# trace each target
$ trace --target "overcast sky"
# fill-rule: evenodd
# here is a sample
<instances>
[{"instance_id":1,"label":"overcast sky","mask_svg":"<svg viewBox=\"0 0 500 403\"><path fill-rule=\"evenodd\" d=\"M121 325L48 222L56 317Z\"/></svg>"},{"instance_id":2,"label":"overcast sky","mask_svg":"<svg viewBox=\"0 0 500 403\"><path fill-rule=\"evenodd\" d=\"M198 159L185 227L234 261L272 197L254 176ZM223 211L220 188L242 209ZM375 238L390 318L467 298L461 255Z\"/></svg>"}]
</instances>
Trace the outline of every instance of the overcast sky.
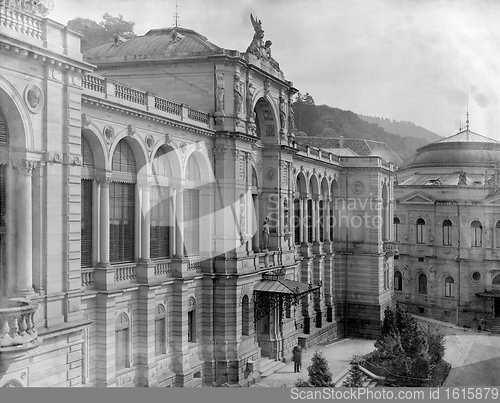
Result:
<instances>
[{"instance_id":1,"label":"overcast sky","mask_svg":"<svg viewBox=\"0 0 500 403\"><path fill-rule=\"evenodd\" d=\"M443 136L451 135L457 132L461 121L465 123L467 89L469 94L470 129L479 133L500 140L500 23L500 1L494 0L178 0L179 25L199 32L220 47L245 51L254 34L249 13L261 19L266 39L273 40L272 53L288 79L303 93L309 92L318 104L325 104L367 115L411 121ZM135 33L144 35L149 29L173 26L176 0L54 0L54 9L48 17L62 23L79 16L101 21L102 14L123 15L125 19L136 22Z\"/></svg>"}]
</instances>

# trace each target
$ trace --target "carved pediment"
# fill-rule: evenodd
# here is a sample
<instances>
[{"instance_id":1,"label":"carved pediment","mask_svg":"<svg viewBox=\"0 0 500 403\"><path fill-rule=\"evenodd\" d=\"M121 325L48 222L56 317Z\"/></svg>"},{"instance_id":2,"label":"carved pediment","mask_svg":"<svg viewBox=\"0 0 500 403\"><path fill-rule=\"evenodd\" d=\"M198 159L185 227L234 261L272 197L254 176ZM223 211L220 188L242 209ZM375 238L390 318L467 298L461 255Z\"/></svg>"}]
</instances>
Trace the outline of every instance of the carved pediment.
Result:
<instances>
[{"instance_id":1,"label":"carved pediment","mask_svg":"<svg viewBox=\"0 0 500 403\"><path fill-rule=\"evenodd\" d=\"M416 192L411 193L399 199L399 203L404 204L434 204L436 199L432 196L431 196L424 192L420 191L416 191Z\"/></svg>"}]
</instances>

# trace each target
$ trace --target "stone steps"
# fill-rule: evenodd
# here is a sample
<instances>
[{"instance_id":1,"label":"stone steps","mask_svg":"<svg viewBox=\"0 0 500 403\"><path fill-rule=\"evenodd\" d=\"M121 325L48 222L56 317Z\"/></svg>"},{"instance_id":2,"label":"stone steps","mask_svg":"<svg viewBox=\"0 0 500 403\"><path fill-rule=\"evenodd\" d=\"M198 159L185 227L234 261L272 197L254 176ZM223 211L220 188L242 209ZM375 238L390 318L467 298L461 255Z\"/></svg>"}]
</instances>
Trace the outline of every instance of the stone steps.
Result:
<instances>
[{"instance_id":1,"label":"stone steps","mask_svg":"<svg viewBox=\"0 0 500 403\"><path fill-rule=\"evenodd\" d=\"M276 361L268 358L262 357L260 363L260 368L259 373L261 374L261 378L265 378L270 375L274 373L285 366L286 364L280 361Z\"/></svg>"},{"instance_id":2,"label":"stone steps","mask_svg":"<svg viewBox=\"0 0 500 403\"><path fill-rule=\"evenodd\" d=\"M339 374L333 380L335 387L342 387L344 382L345 381L346 381L349 376L350 367L349 367L345 369ZM370 376L366 373L362 376L362 387L369 388L378 386L378 381ZM362 372L367 372L364 368L361 367Z\"/></svg>"}]
</instances>

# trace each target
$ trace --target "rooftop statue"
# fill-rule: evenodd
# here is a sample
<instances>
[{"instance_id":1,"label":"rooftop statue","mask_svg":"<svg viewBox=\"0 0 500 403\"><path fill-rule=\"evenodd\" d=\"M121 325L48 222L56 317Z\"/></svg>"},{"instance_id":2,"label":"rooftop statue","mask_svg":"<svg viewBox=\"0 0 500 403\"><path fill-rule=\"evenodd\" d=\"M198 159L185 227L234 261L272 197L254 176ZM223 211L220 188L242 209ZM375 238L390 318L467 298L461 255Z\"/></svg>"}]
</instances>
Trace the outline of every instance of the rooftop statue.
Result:
<instances>
[{"instance_id":1,"label":"rooftop statue","mask_svg":"<svg viewBox=\"0 0 500 403\"><path fill-rule=\"evenodd\" d=\"M262 22L256 18L255 19L251 13L250 18L255 32L251 43L247 49L246 53L251 53L259 59L263 59L268 61L275 69L280 70L279 65L276 60L272 58L271 53L271 48L272 43L269 39L264 43L264 31L262 28Z\"/></svg>"}]
</instances>

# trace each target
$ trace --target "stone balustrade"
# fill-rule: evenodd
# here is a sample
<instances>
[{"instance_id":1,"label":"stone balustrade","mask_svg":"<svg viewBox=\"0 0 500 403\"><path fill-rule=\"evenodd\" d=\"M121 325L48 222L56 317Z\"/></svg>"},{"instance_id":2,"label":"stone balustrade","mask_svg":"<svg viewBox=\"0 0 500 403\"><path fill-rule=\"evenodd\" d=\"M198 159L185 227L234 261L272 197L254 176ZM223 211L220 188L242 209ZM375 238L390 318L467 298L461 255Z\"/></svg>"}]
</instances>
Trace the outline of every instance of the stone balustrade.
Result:
<instances>
[{"instance_id":1,"label":"stone balustrade","mask_svg":"<svg viewBox=\"0 0 500 403\"><path fill-rule=\"evenodd\" d=\"M0 308L0 353L8 347L32 347L37 344L38 335L35 323L35 314L39 306L23 300L9 300L8 306L4 308Z\"/></svg>"},{"instance_id":2,"label":"stone balustrade","mask_svg":"<svg viewBox=\"0 0 500 403\"><path fill-rule=\"evenodd\" d=\"M127 101L136 105L138 109L143 109L151 112L155 112L161 115L165 114L186 122L209 128L211 123L210 114L193 108L181 103L174 102L158 96L126 85L92 73L88 73L82 77L82 86L84 89L84 94L93 95L101 94L102 99L111 100L115 98Z\"/></svg>"}]
</instances>

